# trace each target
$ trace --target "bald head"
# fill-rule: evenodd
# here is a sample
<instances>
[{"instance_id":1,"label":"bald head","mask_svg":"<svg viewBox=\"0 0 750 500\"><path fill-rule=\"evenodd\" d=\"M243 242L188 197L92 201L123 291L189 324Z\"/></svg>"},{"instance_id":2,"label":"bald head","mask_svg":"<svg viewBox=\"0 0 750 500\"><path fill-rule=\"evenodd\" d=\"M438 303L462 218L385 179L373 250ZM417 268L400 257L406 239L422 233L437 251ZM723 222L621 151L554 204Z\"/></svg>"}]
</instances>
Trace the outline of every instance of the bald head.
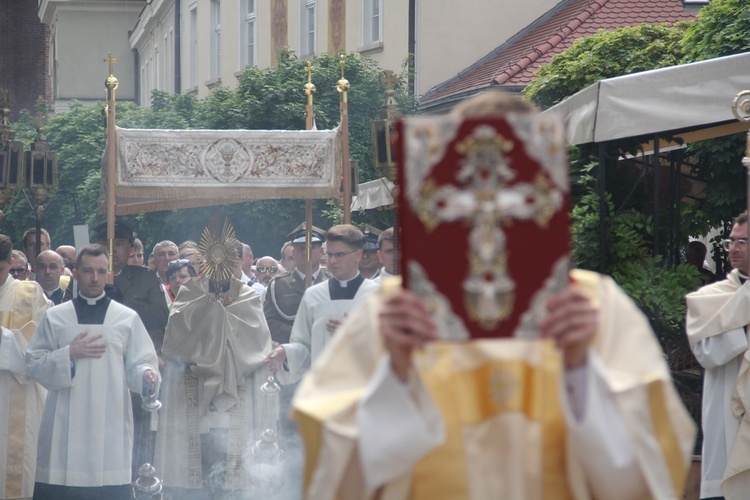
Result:
<instances>
[{"instance_id":1,"label":"bald head","mask_svg":"<svg viewBox=\"0 0 750 500\"><path fill-rule=\"evenodd\" d=\"M56 253L61 256L67 268L72 269L75 267L76 257L76 251L75 247L68 245L61 245L56 249Z\"/></svg>"},{"instance_id":2,"label":"bald head","mask_svg":"<svg viewBox=\"0 0 750 500\"><path fill-rule=\"evenodd\" d=\"M64 262L62 257L54 251L50 250L45 250L39 254L37 258L36 275L36 280L46 292L51 292L57 289L59 285L60 278L64 271Z\"/></svg>"}]
</instances>

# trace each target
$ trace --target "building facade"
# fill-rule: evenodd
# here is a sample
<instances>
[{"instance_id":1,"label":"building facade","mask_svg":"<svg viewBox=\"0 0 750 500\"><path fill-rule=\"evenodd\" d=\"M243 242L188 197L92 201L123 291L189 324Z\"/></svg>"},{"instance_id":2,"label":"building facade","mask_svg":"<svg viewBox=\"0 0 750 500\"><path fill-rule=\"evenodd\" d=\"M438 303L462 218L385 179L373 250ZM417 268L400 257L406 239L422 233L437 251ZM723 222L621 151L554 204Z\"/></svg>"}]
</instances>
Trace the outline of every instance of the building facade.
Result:
<instances>
[{"instance_id":1,"label":"building facade","mask_svg":"<svg viewBox=\"0 0 750 500\"><path fill-rule=\"evenodd\" d=\"M36 100L41 97L49 102L51 98L51 83L48 75L49 47L49 28L40 22L36 14L37 0L15 0L0 3L0 88L9 92L11 98L10 107L12 120L16 120L21 109L34 110Z\"/></svg>"},{"instance_id":2,"label":"building facade","mask_svg":"<svg viewBox=\"0 0 750 500\"><path fill-rule=\"evenodd\" d=\"M146 0L101 0L89 2L74 0L39 0L37 15L49 31L47 75L50 81L52 106L55 112L64 112L69 108L71 101L76 100L88 106L105 100L104 80L107 76L108 67L104 60L110 51L118 60L114 71L120 83L116 98L121 101L131 101L135 99L134 81L135 55L129 46L128 33L136 23Z\"/></svg>"},{"instance_id":3,"label":"building facade","mask_svg":"<svg viewBox=\"0 0 750 500\"><path fill-rule=\"evenodd\" d=\"M218 85L234 88L242 71L248 66L269 67L276 64L281 50L287 46L301 57L313 57L319 54L356 51L371 58L382 68L405 74L409 66L410 54L413 55L413 83L416 95L421 95L437 84L466 67L467 63L485 54L554 5L556 0L489 2L485 0L464 0L460 6L448 0L250 0L152 0L143 10L128 40L138 59L138 96L142 104L149 105L151 89L175 92L191 92L202 98Z\"/></svg>"}]
</instances>

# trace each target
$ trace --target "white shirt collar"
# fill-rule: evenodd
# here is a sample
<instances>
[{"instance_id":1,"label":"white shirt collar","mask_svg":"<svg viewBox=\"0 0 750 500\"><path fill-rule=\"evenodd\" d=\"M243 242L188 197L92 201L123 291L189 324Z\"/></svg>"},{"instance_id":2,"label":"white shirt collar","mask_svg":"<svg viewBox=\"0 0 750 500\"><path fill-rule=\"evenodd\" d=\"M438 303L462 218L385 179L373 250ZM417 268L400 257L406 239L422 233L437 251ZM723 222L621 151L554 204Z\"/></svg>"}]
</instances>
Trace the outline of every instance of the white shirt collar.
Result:
<instances>
[{"instance_id":1,"label":"white shirt collar","mask_svg":"<svg viewBox=\"0 0 750 500\"><path fill-rule=\"evenodd\" d=\"M103 291L100 295L94 298L91 298L84 296L81 294L77 295L86 301L88 305L94 305L101 299L106 295Z\"/></svg>"}]
</instances>

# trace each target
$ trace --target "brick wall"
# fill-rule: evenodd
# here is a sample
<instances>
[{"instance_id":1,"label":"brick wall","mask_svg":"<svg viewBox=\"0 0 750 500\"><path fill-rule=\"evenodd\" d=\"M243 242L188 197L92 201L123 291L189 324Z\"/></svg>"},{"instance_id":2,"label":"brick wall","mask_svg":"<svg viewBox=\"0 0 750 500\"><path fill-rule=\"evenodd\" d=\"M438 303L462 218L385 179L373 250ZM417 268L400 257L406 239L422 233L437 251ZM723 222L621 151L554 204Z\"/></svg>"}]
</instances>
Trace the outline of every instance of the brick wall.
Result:
<instances>
[{"instance_id":1,"label":"brick wall","mask_svg":"<svg viewBox=\"0 0 750 500\"><path fill-rule=\"evenodd\" d=\"M34 109L36 99L41 96L51 103L51 81L48 73L49 51L49 28L40 22L37 12L37 0L0 0L0 88L10 89L15 100L12 110L11 119L15 121L21 109Z\"/></svg>"}]
</instances>

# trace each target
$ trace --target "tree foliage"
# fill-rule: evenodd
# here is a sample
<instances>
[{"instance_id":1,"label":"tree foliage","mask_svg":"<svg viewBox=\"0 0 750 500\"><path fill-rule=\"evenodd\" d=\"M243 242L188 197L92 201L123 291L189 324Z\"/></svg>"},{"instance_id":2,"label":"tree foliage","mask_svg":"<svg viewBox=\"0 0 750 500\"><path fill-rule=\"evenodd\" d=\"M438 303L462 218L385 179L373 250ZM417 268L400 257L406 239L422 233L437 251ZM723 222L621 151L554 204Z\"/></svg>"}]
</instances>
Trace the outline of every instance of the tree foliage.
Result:
<instances>
[{"instance_id":1,"label":"tree foliage","mask_svg":"<svg viewBox=\"0 0 750 500\"><path fill-rule=\"evenodd\" d=\"M278 66L266 69L248 68L240 75L237 89L219 88L202 100L188 94L177 95L154 91L151 108L143 108L130 104L118 104L118 126L128 128L183 129L304 129L306 99L302 87L307 80L304 67L308 61L299 59L291 52L283 52ZM105 146L105 125L100 105L91 108L74 103L68 112L50 118L45 130L51 149L58 153L59 189L45 203L43 226L50 231L54 245L72 242L72 227L75 220L74 198L80 205L82 220L92 226L105 218L97 210L96 200L100 191L102 156ZM352 158L359 161L361 182L382 176L372 168L370 121L376 117L385 98L379 79L381 71L372 60L353 54L345 54L345 77L350 81L349 104L350 152ZM255 256L277 255L287 233L305 219L304 202L300 200L270 200L222 206L221 210L230 218L240 239L253 245ZM201 230L216 211L216 206L142 214L126 217L137 229L147 249L160 240L171 239L179 243L186 239L199 240ZM339 96L335 83L342 77L338 57L324 55L311 61L314 68L312 79L317 88L315 99L316 122L319 129L335 127L339 122ZM28 203L21 194L3 208L6 214L1 230L12 237L16 247L20 247L20 237L25 229L33 226L34 218ZM34 138L34 121L30 113L25 112L14 126L19 138L27 142ZM315 200L314 205L314 224L327 228L334 222L325 216L332 212L325 200ZM393 223L389 212L374 214L352 214L355 221L373 223L383 228ZM395 94L406 114L413 112L415 105L402 84Z\"/></svg>"},{"instance_id":2,"label":"tree foliage","mask_svg":"<svg viewBox=\"0 0 750 500\"><path fill-rule=\"evenodd\" d=\"M698 20L688 28L682 43L685 56L685 62L691 62L741 53L750 51L750 9L747 0L713 0L698 13Z\"/></svg>"},{"instance_id":3,"label":"tree foliage","mask_svg":"<svg viewBox=\"0 0 750 500\"><path fill-rule=\"evenodd\" d=\"M733 135L691 144L688 149L694 166L692 173L696 179L706 183L705 198L698 204L708 222L715 228L747 208L746 170L741 163L745 147L745 134ZM692 62L750 51L750 9L746 0L714 0L699 12L698 21L687 29L683 42L684 58L685 62ZM728 107L734 96L726 96Z\"/></svg>"}]
</instances>

